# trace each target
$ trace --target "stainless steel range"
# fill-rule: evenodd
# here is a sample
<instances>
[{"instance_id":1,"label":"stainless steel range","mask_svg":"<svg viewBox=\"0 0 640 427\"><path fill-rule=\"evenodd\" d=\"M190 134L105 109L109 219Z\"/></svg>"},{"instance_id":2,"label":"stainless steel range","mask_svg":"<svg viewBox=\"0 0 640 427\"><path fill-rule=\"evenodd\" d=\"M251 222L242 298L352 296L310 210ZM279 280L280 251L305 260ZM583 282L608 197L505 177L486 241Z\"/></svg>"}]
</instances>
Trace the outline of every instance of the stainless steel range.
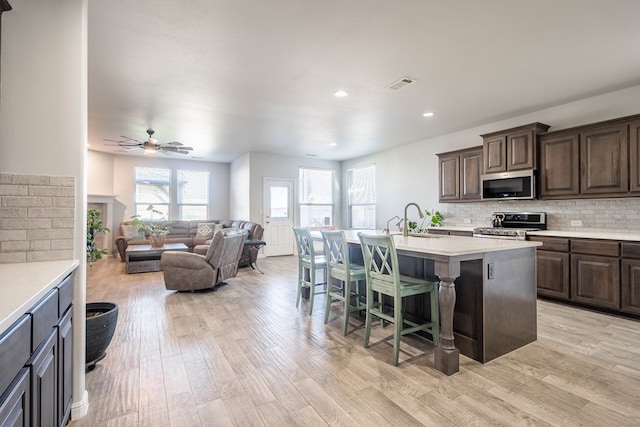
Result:
<instances>
[{"instance_id":1,"label":"stainless steel range","mask_svg":"<svg viewBox=\"0 0 640 427\"><path fill-rule=\"evenodd\" d=\"M492 216L492 227L485 227L475 228L473 236L484 238L497 238L517 240L526 240L526 232L543 230L547 229L546 213L542 212L495 212Z\"/></svg>"}]
</instances>

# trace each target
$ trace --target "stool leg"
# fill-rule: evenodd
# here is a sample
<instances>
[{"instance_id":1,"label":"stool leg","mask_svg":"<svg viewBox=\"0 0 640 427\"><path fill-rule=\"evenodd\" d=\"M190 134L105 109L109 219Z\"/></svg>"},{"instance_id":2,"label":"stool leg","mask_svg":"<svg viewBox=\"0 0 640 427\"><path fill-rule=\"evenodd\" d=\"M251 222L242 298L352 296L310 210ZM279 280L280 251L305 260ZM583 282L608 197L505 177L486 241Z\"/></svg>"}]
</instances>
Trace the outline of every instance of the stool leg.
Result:
<instances>
[{"instance_id":1,"label":"stool leg","mask_svg":"<svg viewBox=\"0 0 640 427\"><path fill-rule=\"evenodd\" d=\"M313 266L309 269L310 271L310 298L309 311L309 315L313 314L312 313L314 300L315 293L316 273L314 266L313 268Z\"/></svg>"},{"instance_id":2,"label":"stool leg","mask_svg":"<svg viewBox=\"0 0 640 427\"><path fill-rule=\"evenodd\" d=\"M402 297L398 296L394 299L394 336L393 359L393 365L396 366L398 365L400 339L403 326L402 311Z\"/></svg>"},{"instance_id":3,"label":"stool leg","mask_svg":"<svg viewBox=\"0 0 640 427\"><path fill-rule=\"evenodd\" d=\"M343 284L343 294L344 298L343 305L344 317L343 332L343 336L347 335L348 322L350 315L351 309L350 311L351 306L350 302L351 298L351 289L352 283L346 280Z\"/></svg>"},{"instance_id":4,"label":"stool leg","mask_svg":"<svg viewBox=\"0 0 640 427\"><path fill-rule=\"evenodd\" d=\"M331 287L330 284L329 279L327 282L326 296L325 315L324 319L324 323L327 324L328 322L329 315L332 301L332 298L330 294Z\"/></svg>"},{"instance_id":5,"label":"stool leg","mask_svg":"<svg viewBox=\"0 0 640 427\"><path fill-rule=\"evenodd\" d=\"M298 269L298 284L297 291L296 304L296 308L298 307L300 302L301 296L301 292L303 284L304 273L304 269L301 264L299 264Z\"/></svg>"},{"instance_id":6,"label":"stool leg","mask_svg":"<svg viewBox=\"0 0 640 427\"><path fill-rule=\"evenodd\" d=\"M371 310L373 303L373 293L367 285L367 300L366 305L365 328L365 338L364 347L367 348L369 347L369 343L371 332L371 327L372 319Z\"/></svg>"}]
</instances>

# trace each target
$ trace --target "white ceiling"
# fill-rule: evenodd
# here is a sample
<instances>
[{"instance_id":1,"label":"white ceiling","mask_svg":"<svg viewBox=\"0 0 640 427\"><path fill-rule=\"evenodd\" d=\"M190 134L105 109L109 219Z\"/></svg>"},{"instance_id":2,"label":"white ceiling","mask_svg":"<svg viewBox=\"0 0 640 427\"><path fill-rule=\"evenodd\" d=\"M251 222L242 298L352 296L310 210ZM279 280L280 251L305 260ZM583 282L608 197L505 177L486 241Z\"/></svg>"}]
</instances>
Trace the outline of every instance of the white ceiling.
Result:
<instances>
[{"instance_id":1,"label":"white ceiling","mask_svg":"<svg viewBox=\"0 0 640 427\"><path fill-rule=\"evenodd\" d=\"M114 152L102 139L119 139L121 134L144 141L147 127L152 127L159 142L179 141L194 148L193 156L226 163L251 150L298 156L314 154L323 159L342 160L422 140L640 83L640 0L348 0L136 0L89 1L89 141L91 149ZM397 92L385 87L405 76L418 80ZM345 98L335 98L332 93L343 88L351 94ZM429 110L437 114L430 119L421 115ZM171 154L175 157L191 159L191 155Z\"/></svg>"}]
</instances>

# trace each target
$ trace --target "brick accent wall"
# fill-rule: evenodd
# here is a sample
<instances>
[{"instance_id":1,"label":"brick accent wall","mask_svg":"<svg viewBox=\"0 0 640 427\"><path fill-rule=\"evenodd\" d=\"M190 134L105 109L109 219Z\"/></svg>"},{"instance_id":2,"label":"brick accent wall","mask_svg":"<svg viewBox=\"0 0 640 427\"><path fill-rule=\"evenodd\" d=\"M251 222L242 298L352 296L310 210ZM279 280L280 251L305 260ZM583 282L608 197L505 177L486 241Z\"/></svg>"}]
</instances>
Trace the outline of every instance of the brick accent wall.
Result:
<instances>
[{"instance_id":1,"label":"brick accent wall","mask_svg":"<svg viewBox=\"0 0 640 427\"><path fill-rule=\"evenodd\" d=\"M491 215L494 211L512 212L516 211L547 212L548 229L563 231L602 231L640 233L640 198L617 198L615 199L582 199L547 201L540 200L526 201L512 201L465 203L441 204L441 210L445 216L445 224L469 227L489 226ZM582 220L582 227L576 227L571 226L571 220ZM465 219L470 219L472 224L464 223Z\"/></svg>"},{"instance_id":2,"label":"brick accent wall","mask_svg":"<svg viewBox=\"0 0 640 427\"><path fill-rule=\"evenodd\" d=\"M59 260L73 258L73 247L75 203L75 177L9 174L0 173L0 264Z\"/></svg>"}]
</instances>

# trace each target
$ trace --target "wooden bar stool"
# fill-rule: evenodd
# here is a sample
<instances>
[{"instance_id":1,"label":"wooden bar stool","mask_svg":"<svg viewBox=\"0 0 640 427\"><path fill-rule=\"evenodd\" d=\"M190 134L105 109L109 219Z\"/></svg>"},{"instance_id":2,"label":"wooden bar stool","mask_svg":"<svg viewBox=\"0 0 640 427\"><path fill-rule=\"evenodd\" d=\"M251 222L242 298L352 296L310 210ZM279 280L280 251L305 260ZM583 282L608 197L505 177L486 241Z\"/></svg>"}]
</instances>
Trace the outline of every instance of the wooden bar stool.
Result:
<instances>
[{"instance_id":1,"label":"wooden bar stool","mask_svg":"<svg viewBox=\"0 0 640 427\"><path fill-rule=\"evenodd\" d=\"M298 255L298 285L296 301L296 307L298 307L300 302L302 289L307 287L310 291L309 312L310 316L313 310L314 298L315 294L324 294L327 274L326 273L327 262L324 254L316 254L312 238L308 229L294 226L293 231L295 236ZM316 274L319 269L324 271L324 281L316 284ZM323 286L322 290L318 291L315 290L316 286Z\"/></svg>"},{"instance_id":2,"label":"wooden bar stool","mask_svg":"<svg viewBox=\"0 0 640 427\"><path fill-rule=\"evenodd\" d=\"M438 344L440 327L439 318L438 291L438 282L432 282L416 278L400 275L399 271L397 254L392 235L369 235L358 233L364 258L367 288L367 295L365 329L365 348L369 347L372 320L373 316L394 324L394 342L393 365L398 366L399 347L401 336L422 330L430 332L433 338L434 347ZM403 318L402 305L402 297L415 295L430 293L431 311L431 321L427 323L417 324ZM384 313L383 294L393 299L393 313ZM373 300L376 292L377 301ZM405 328L405 324L410 326Z\"/></svg>"},{"instance_id":3,"label":"wooden bar stool","mask_svg":"<svg viewBox=\"0 0 640 427\"><path fill-rule=\"evenodd\" d=\"M347 335L348 322L351 312L357 311L366 310L366 304L361 300L360 289L360 282L365 280L365 273L364 266L351 263L345 235L343 231L329 231L323 230L322 233L324 245L324 252L327 259L327 293L324 323L327 325L332 302L338 301L342 303L343 307L344 320L343 329L343 336ZM351 287L355 282L355 288ZM351 301L355 301L354 305Z\"/></svg>"}]
</instances>

